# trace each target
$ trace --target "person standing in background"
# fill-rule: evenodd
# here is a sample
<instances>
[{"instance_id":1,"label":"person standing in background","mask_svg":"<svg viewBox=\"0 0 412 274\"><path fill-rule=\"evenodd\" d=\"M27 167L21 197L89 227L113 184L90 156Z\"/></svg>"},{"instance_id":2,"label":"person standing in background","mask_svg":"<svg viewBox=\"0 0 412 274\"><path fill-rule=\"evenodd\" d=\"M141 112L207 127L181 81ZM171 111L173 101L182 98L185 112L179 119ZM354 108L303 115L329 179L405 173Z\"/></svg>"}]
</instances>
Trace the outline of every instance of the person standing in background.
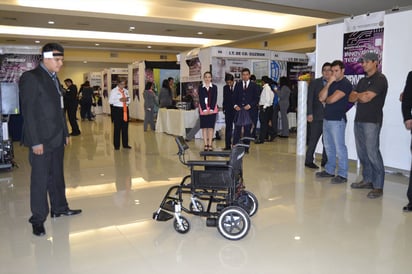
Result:
<instances>
[{"instance_id":1,"label":"person standing in background","mask_svg":"<svg viewBox=\"0 0 412 274\"><path fill-rule=\"evenodd\" d=\"M68 119L72 129L71 136L76 136L80 135L81 132L80 132L78 124L76 120L76 115L78 106L77 93L77 86L73 84L73 83L72 79L68 78L63 81L64 82L67 88L65 93L64 96Z\"/></svg>"},{"instance_id":2,"label":"person standing in background","mask_svg":"<svg viewBox=\"0 0 412 274\"><path fill-rule=\"evenodd\" d=\"M281 77L279 80L280 89L278 91L279 101L279 105L281 117L281 123L282 127L280 137L283 138L288 138L289 136L289 126L288 119L287 115L290 102L290 97L291 91L288 85L288 81L287 77Z\"/></svg>"},{"instance_id":3,"label":"person standing in background","mask_svg":"<svg viewBox=\"0 0 412 274\"><path fill-rule=\"evenodd\" d=\"M314 156L315 150L319 140L322 135L323 129L324 110L324 106L319 100L319 94L328 81L331 74L331 65L328 61L322 65L322 77L315 79L311 81L308 88L307 107L307 121L309 124L310 132L308 145L306 150L305 167L316 169L320 168L314 163ZM321 166L325 166L327 161L326 153L324 147L323 149L322 158L321 162Z\"/></svg>"},{"instance_id":4,"label":"person standing in background","mask_svg":"<svg viewBox=\"0 0 412 274\"><path fill-rule=\"evenodd\" d=\"M148 82L146 83L145 90L143 94L144 98L144 107L145 111L144 124L144 131L147 131L147 125L150 124L151 130L155 132L154 113L154 109L158 104L158 98L156 94L154 93L153 88L153 82Z\"/></svg>"},{"instance_id":5,"label":"person standing in background","mask_svg":"<svg viewBox=\"0 0 412 274\"><path fill-rule=\"evenodd\" d=\"M406 84L402 96L401 94L402 107L402 111L404 123L406 129L411 131L412 134L412 71L410 71L407 77ZM407 205L403 207L403 211L408 212L412 212L412 165L411 167L409 179L409 184L407 192L408 203ZM412 153L412 139L410 149Z\"/></svg>"},{"instance_id":6,"label":"person standing in background","mask_svg":"<svg viewBox=\"0 0 412 274\"><path fill-rule=\"evenodd\" d=\"M352 91L352 85L348 79L344 75L345 68L343 62L338 59L331 64L332 74L329 79L327 84L323 88L319 94L319 100L323 103L325 103L325 113L323 125L323 139L328 161L325 166L325 170L316 173L316 176L322 178L331 177L331 184L338 184L347 182L348 174L348 154L345 142L345 133L347 120L346 115L349 95ZM337 175L335 177L336 163L336 157L338 161Z\"/></svg>"},{"instance_id":7,"label":"person standing in background","mask_svg":"<svg viewBox=\"0 0 412 274\"><path fill-rule=\"evenodd\" d=\"M257 103L256 105L252 106L251 107L250 111L249 111L252 122L251 135L251 137L257 139L256 131L257 127L257 123L259 119L259 104L258 106L260 96L262 89L261 87L256 84L256 80L257 80L256 76L253 74L251 75L250 76L250 80L258 86L257 95L258 96Z\"/></svg>"},{"instance_id":8,"label":"person standing in background","mask_svg":"<svg viewBox=\"0 0 412 274\"><path fill-rule=\"evenodd\" d=\"M170 89L169 82L167 79L164 79L162 83L162 87L159 94L159 107L162 108L169 108L173 106L173 99L172 90Z\"/></svg>"},{"instance_id":9,"label":"person standing in background","mask_svg":"<svg viewBox=\"0 0 412 274\"><path fill-rule=\"evenodd\" d=\"M256 83L250 80L250 71L248 68L244 68L241 73L242 81L237 82L235 86L234 97L234 109L236 110L235 119L235 128L233 140L233 144L239 143L242 131L242 127L243 129L244 137L251 137L251 130L252 122L250 112L252 106L256 106L258 102L259 98L259 88ZM243 121L239 121L242 115L241 113L245 114ZM245 140L245 144L249 144L251 142L249 140ZM248 152L248 147L245 151Z\"/></svg>"},{"instance_id":10,"label":"person standing in background","mask_svg":"<svg viewBox=\"0 0 412 274\"><path fill-rule=\"evenodd\" d=\"M233 125L235 115L233 95L234 95L234 78L232 74L226 74L225 79L226 84L223 88L223 111L225 115L225 146L224 150L230 150L232 145Z\"/></svg>"},{"instance_id":11,"label":"person standing in background","mask_svg":"<svg viewBox=\"0 0 412 274\"><path fill-rule=\"evenodd\" d=\"M89 121L93 121L93 116L91 110L92 105L93 101L93 89L90 85L90 81L85 81L81 88L79 92L79 96L81 93L80 105L81 103L81 110L80 112L82 121L86 119L86 117Z\"/></svg>"},{"instance_id":12,"label":"person standing in background","mask_svg":"<svg viewBox=\"0 0 412 274\"><path fill-rule=\"evenodd\" d=\"M217 86L212 84L212 74L209 72L205 72L203 76L203 83L199 90L199 102L200 124L200 128L202 129L202 133L204 142L204 150L209 151L213 150L212 143L214 131L216 120L216 115L218 111L217 104Z\"/></svg>"},{"instance_id":13,"label":"person standing in background","mask_svg":"<svg viewBox=\"0 0 412 274\"><path fill-rule=\"evenodd\" d=\"M129 93L127 89L125 89L127 80L124 78L119 78L117 87L111 90L109 98L109 104L112 105L111 112L114 126L114 130L113 141L115 150L119 150L120 146L120 134L122 137L122 142L123 148L127 149L131 149L128 143L128 135L129 113L128 105L130 101Z\"/></svg>"},{"instance_id":14,"label":"person standing in background","mask_svg":"<svg viewBox=\"0 0 412 274\"><path fill-rule=\"evenodd\" d=\"M356 102L356 112L354 130L357 154L362 166L362 180L351 184L351 188L356 189L373 189L368 193L367 197L372 199L381 197L383 193L385 170L380 148L380 132L382 127L383 117L383 108L388 88L388 83L385 75L378 71L379 57L375 52L368 52L359 60L366 74L366 76L360 80L355 89L350 95L349 102Z\"/></svg>"},{"instance_id":15,"label":"person standing in background","mask_svg":"<svg viewBox=\"0 0 412 274\"><path fill-rule=\"evenodd\" d=\"M274 93L271 88L272 80L267 76L263 76L261 80L262 81L263 89L260 96L259 105L260 132L259 136L255 143L260 144L264 143L268 132L269 121L273 114L273 107Z\"/></svg>"},{"instance_id":16,"label":"person standing in background","mask_svg":"<svg viewBox=\"0 0 412 274\"><path fill-rule=\"evenodd\" d=\"M33 234L37 236L42 236L46 234L44 223L49 212L49 201L51 209L51 217L55 217L76 215L83 212L79 209L75 210L70 209L66 198L63 163L64 159L64 148L69 142L69 137L64 109L62 92L57 74L63 65L64 49L59 43L48 43L42 49L42 60L39 66L33 70L23 73L19 81L19 86L22 109L22 114L24 118L22 143L29 148L29 159L31 167L30 204L32 215L28 221L32 224Z\"/></svg>"}]
</instances>

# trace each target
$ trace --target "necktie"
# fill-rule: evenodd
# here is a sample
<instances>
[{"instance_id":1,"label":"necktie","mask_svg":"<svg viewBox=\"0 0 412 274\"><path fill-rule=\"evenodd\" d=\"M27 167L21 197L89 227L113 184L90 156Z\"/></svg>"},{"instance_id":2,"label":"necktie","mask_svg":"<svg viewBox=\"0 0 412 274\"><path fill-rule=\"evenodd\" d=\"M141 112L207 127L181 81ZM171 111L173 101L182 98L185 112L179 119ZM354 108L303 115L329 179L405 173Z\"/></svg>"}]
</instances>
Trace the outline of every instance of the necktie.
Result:
<instances>
[{"instance_id":1,"label":"necktie","mask_svg":"<svg viewBox=\"0 0 412 274\"><path fill-rule=\"evenodd\" d=\"M123 103L123 119L126 123L128 121L127 110L127 104L125 100ZM124 90L119 88L119 90L122 96L122 98L126 98L124 91Z\"/></svg>"},{"instance_id":2,"label":"necktie","mask_svg":"<svg viewBox=\"0 0 412 274\"><path fill-rule=\"evenodd\" d=\"M244 90L248 89L247 88L247 82L244 82Z\"/></svg>"},{"instance_id":3,"label":"necktie","mask_svg":"<svg viewBox=\"0 0 412 274\"><path fill-rule=\"evenodd\" d=\"M59 94L60 96L61 94L59 83L58 83L56 74L52 74L52 76L51 76L54 83L56 87L57 91Z\"/></svg>"}]
</instances>

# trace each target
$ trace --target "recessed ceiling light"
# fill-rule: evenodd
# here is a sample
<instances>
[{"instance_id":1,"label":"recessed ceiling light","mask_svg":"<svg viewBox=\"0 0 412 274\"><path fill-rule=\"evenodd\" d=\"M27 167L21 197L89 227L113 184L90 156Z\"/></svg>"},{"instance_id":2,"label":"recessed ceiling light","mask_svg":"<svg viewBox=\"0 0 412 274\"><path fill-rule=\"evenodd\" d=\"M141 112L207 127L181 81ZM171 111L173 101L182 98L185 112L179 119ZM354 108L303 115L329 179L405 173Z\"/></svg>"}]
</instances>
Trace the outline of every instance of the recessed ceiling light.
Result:
<instances>
[{"instance_id":1,"label":"recessed ceiling light","mask_svg":"<svg viewBox=\"0 0 412 274\"><path fill-rule=\"evenodd\" d=\"M200 31L196 33L199 35L203 35L203 32Z\"/></svg>"},{"instance_id":2,"label":"recessed ceiling light","mask_svg":"<svg viewBox=\"0 0 412 274\"><path fill-rule=\"evenodd\" d=\"M52 25L56 23L55 22L50 20L49 22L48 20L48 24Z\"/></svg>"},{"instance_id":3,"label":"recessed ceiling light","mask_svg":"<svg viewBox=\"0 0 412 274\"><path fill-rule=\"evenodd\" d=\"M38 40L36 40L35 43L38 44L41 42Z\"/></svg>"},{"instance_id":4,"label":"recessed ceiling light","mask_svg":"<svg viewBox=\"0 0 412 274\"><path fill-rule=\"evenodd\" d=\"M135 27L134 26L130 26L129 29L130 30L135 30Z\"/></svg>"},{"instance_id":5,"label":"recessed ceiling light","mask_svg":"<svg viewBox=\"0 0 412 274\"><path fill-rule=\"evenodd\" d=\"M150 49L153 47L150 45L148 45L147 48Z\"/></svg>"},{"instance_id":6,"label":"recessed ceiling light","mask_svg":"<svg viewBox=\"0 0 412 274\"><path fill-rule=\"evenodd\" d=\"M100 46L100 44L99 43L95 43L95 46Z\"/></svg>"},{"instance_id":7,"label":"recessed ceiling light","mask_svg":"<svg viewBox=\"0 0 412 274\"><path fill-rule=\"evenodd\" d=\"M88 63L88 61L84 60L86 61L83 61L84 64Z\"/></svg>"}]
</instances>

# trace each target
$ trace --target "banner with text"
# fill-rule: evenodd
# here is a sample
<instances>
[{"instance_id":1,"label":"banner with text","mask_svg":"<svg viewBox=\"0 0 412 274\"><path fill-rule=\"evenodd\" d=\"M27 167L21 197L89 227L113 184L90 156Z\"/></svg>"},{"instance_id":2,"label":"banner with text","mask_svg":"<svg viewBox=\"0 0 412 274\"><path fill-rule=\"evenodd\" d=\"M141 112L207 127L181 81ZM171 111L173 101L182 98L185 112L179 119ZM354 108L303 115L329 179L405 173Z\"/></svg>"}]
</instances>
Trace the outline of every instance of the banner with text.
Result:
<instances>
[{"instance_id":1,"label":"banner with text","mask_svg":"<svg viewBox=\"0 0 412 274\"><path fill-rule=\"evenodd\" d=\"M343 62L345 66L345 74L347 78L352 84L354 86L356 86L360 79L364 77L364 72L362 67L358 60L367 52L374 52L378 54L379 58L379 70L381 70L382 62L384 23L384 12L377 12L375 13L367 14L345 19L345 27L343 51Z\"/></svg>"}]
</instances>

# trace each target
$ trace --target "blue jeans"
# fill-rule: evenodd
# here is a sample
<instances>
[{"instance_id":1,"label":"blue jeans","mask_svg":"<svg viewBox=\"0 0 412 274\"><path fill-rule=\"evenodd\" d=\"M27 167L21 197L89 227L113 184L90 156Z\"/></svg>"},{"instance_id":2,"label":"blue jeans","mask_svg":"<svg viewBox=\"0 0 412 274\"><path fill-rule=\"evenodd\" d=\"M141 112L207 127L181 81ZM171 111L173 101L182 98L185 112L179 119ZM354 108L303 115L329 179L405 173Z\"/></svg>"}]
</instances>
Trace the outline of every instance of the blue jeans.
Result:
<instances>
[{"instance_id":1,"label":"blue jeans","mask_svg":"<svg viewBox=\"0 0 412 274\"><path fill-rule=\"evenodd\" d=\"M375 189L383 189L384 183L384 179L385 173L383 161L379 148L380 144L380 137L381 123L369 123L355 122L354 127L354 131L357 153L358 157L363 168L362 174L364 182L372 182Z\"/></svg>"},{"instance_id":2,"label":"blue jeans","mask_svg":"<svg viewBox=\"0 0 412 274\"><path fill-rule=\"evenodd\" d=\"M325 170L330 174L335 174L336 164L336 157L338 160L338 166L337 175L348 179L348 155L347 148L345 144L345 135L346 123L343 119L339 121L331 120L324 120L323 125L323 136L324 146L327 156L327 162L325 166Z\"/></svg>"}]
</instances>

